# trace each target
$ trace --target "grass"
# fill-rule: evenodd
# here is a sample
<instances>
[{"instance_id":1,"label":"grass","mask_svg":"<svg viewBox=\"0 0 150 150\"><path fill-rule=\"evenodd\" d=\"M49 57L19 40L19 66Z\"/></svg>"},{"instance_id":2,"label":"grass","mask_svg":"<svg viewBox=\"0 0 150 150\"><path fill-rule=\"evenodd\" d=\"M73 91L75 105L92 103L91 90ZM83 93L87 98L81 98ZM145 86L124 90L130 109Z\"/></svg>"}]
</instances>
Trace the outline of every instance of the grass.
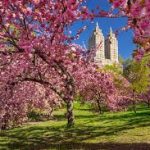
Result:
<instances>
[{"instance_id":1,"label":"grass","mask_svg":"<svg viewBox=\"0 0 150 150\"><path fill-rule=\"evenodd\" d=\"M0 132L0 150L41 150L41 149L45 150L49 149L50 150L56 149L64 150L68 150L72 149L74 150L78 149L87 150L125 150L150 150L150 109L146 108L147 107L138 108L137 114L133 113L132 111L112 113L107 112L102 115L97 114L92 112L87 105L81 107L78 103L75 106L75 119L76 121L75 126L69 129L66 128L66 120L64 117L65 109L58 110L60 111L55 111L54 116L55 114L55 120L48 121L42 122L33 122L26 124L21 127L16 128Z\"/></svg>"}]
</instances>

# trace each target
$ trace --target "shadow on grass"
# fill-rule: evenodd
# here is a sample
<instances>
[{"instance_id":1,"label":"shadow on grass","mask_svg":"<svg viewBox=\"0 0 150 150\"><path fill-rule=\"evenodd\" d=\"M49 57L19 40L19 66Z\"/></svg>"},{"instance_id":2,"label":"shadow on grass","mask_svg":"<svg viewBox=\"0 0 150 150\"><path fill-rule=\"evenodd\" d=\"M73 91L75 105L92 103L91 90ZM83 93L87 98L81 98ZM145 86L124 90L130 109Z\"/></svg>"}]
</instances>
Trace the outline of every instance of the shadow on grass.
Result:
<instances>
[{"instance_id":1,"label":"shadow on grass","mask_svg":"<svg viewBox=\"0 0 150 150\"><path fill-rule=\"evenodd\" d=\"M71 149L76 150L76 149L95 150L103 149L106 150L150 150L150 144L142 143L134 143L130 144L126 143L120 144L122 143L98 143L94 144L90 143L84 143L85 140L96 138L101 138L102 136L106 136L106 138L110 136L117 135L119 132L128 130L129 129L147 126L150 126L150 112L140 112L136 114L129 112L128 114L114 115L107 116L103 115L102 116L96 115L85 115L81 114L76 116L76 122L79 119L86 119L84 124L73 127L74 128L67 129L64 124L59 124L59 120L60 121L64 120L64 116L60 115L56 115L57 121L57 125L53 125L52 123L48 124L45 126L39 126L35 124L34 126L26 126L21 128L17 128L12 130L2 131L0 134L0 148L8 149L13 150L17 149L26 150L54 149L67 150ZM92 126L87 123L91 121L103 121L107 121L110 123L106 125ZM111 123L117 122L119 120L124 120L124 124L112 125Z\"/></svg>"},{"instance_id":2,"label":"shadow on grass","mask_svg":"<svg viewBox=\"0 0 150 150\"><path fill-rule=\"evenodd\" d=\"M35 143L33 144L27 145L23 145L23 144L19 146L19 144L16 148L16 145L9 145L9 148L6 150L10 149L11 150L19 149L24 150L56 150L150 150L150 144L144 143L131 143L133 144L127 143L95 143L83 143L65 142L55 144L53 143L48 143L48 141L37 141L39 142L37 145L36 141L32 141Z\"/></svg>"},{"instance_id":3,"label":"shadow on grass","mask_svg":"<svg viewBox=\"0 0 150 150\"><path fill-rule=\"evenodd\" d=\"M90 119L97 118L95 117L99 115L96 115L92 114L94 115L85 115L79 114L81 115L75 115L75 119L77 120L78 119L87 119L92 120ZM58 114L60 115L55 115L55 117L54 117L57 121L61 121L64 120L64 116L66 115L63 114Z\"/></svg>"},{"instance_id":4,"label":"shadow on grass","mask_svg":"<svg viewBox=\"0 0 150 150\"><path fill-rule=\"evenodd\" d=\"M80 150L78 149L83 150L103 150L101 149L106 150L149 150L150 148L150 144L142 143L144 144L135 144L137 143L129 144L125 144L109 143L105 143L91 144L85 143L87 144L73 143L62 143L64 144L60 144L56 145L52 144L47 147L49 149L67 150Z\"/></svg>"}]
</instances>

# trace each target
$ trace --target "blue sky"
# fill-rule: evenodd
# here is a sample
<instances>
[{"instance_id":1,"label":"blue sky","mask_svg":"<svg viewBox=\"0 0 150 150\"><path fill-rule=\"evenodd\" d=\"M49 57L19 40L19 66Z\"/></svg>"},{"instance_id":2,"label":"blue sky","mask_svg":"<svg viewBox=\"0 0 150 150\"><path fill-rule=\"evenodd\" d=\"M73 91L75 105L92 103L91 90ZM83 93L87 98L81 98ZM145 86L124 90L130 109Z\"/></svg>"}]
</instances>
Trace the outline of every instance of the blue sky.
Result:
<instances>
[{"instance_id":1,"label":"blue sky","mask_svg":"<svg viewBox=\"0 0 150 150\"><path fill-rule=\"evenodd\" d=\"M98 22L100 27L102 30L105 37L106 37L109 32L111 26L113 30L114 31L118 29L119 29L125 25L126 25L127 21L127 18L96 18L92 21L94 22L89 21L77 22L73 25L71 29L72 33L73 33L78 30L78 29L84 25L88 26L87 27L87 29L81 34L79 39L74 42L82 46L85 44L87 47L88 40L94 29L96 25L96 22ZM127 30L129 31L121 31L118 36L119 50L119 55L126 59L130 57L131 57L131 55L136 46L135 45L132 40L133 40L133 34L132 30ZM98 4L102 9L106 10L109 10L110 5L108 4L107 0L87 0L87 5L89 9L95 8Z\"/></svg>"}]
</instances>

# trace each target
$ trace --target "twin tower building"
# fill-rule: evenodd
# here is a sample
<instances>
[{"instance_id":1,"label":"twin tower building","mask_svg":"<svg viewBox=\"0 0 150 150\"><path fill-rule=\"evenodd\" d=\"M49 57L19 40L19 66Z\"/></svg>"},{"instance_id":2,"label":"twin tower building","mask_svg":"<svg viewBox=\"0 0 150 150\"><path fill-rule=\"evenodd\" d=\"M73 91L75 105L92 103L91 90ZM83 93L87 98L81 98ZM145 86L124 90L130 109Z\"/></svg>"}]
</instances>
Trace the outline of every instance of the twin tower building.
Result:
<instances>
[{"instance_id":1,"label":"twin tower building","mask_svg":"<svg viewBox=\"0 0 150 150\"><path fill-rule=\"evenodd\" d=\"M111 28L110 27L110 32L106 38L104 36L101 29L100 30L99 26L97 22L96 27L93 32L90 38L89 37L88 48L91 52L91 50L94 50L93 60L96 64L109 65L115 64L119 64L118 57L118 41L116 37Z\"/></svg>"}]
</instances>

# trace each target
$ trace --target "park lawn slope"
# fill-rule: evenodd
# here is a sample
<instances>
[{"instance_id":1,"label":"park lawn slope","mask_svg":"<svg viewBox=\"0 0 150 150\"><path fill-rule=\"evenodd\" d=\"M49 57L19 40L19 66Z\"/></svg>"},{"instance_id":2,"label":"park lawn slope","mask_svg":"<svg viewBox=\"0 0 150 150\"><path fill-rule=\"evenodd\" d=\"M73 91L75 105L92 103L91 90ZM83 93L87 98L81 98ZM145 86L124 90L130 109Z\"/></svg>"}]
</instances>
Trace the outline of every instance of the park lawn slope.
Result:
<instances>
[{"instance_id":1,"label":"park lawn slope","mask_svg":"<svg viewBox=\"0 0 150 150\"><path fill-rule=\"evenodd\" d=\"M65 108L54 112L55 120L40 122L34 122L28 123L20 127L0 132L0 149L20 149L22 150L27 149L31 150L34 149L38 150L39 149L65 149L63 150L72 149L88 149L92 150L97 149L121 149L119 150L126 149L150 149L150 109L145 107L139 108L136 114L131 111L123 112L118 112L114 113L110 112L107 112L102 115L92 112L89 107L76 104L75 107L75 124L73 128L67 129L66 124L66 119L64 118Z\"/></svg>"}]
</instances>

